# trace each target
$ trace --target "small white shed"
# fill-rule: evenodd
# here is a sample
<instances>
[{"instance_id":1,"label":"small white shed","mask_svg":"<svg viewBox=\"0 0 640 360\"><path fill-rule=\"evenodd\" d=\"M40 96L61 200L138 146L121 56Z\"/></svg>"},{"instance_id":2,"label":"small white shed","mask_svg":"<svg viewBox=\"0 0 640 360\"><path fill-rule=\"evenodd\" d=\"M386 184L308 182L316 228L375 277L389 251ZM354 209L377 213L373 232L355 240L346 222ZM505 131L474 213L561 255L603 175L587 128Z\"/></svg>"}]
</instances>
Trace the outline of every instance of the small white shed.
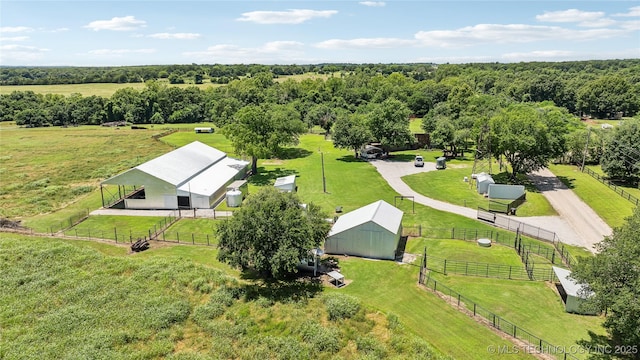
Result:
<instances>
[{"instance_id":1,"label":"small white shed","mask_svg":"<svg viewBox=\"0 0 640 360\"><path fill-rule=\"evenodd\" d=\"M596 313L588 311L580 306L586 299L585 294L579 294L584 285L577 283L571 276L571 271L561 268L553 266L553 270L560 283L558 290L565 304L565 308L566 312L573 313L590 315L594 315Z\"/></svg>"},{"instance_id":2,"label":"small white shed","mask_svg":"<svg viewBox=\"0 0 640 360\"><path fill-rule=\"evenodd\" d=\"M489 185L491 184L495 184L495 182L491 176L492 175L490 175L483 172L476 175L476 184L477 190L479 194L483 194L488 193Z\"/></svg>"},{"instance_id":3,"label":"small white shed","mask_svg":"<svg viewBox=\"0 0 640 360\"><path fill-rule=\"evenodd\" d=\"M331 229L325 243L324 252L330 254L349 255L381 259L395 259L397 247L402 233L402 222L403 212L382 200L375 202L340 216Z\"/></svg>"},{"instance_id":4,"label":"small white shed","mask_svg":"<svg viewBox=\"0 0 640 360\"><path fill-rule=\"evenodd\" d=\"M295 181L296 175L290 175L288 176L280 177L276 179L274 186L275 187L281 191L286 192L293 192L297 191L297 187Z\"/></svg>"}]
</instances>

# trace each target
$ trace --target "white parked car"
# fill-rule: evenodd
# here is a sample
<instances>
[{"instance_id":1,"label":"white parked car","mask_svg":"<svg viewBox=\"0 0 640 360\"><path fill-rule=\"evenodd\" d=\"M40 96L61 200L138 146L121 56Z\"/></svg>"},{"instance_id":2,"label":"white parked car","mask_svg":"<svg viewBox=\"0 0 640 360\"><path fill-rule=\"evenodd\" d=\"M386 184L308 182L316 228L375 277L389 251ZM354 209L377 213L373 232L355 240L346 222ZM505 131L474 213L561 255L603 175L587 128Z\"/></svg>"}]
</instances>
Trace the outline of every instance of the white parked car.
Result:
<instances>
[{"instance_id":1,"label":"white parked car","mask_svg":"<svg viewBox=\"0 0 640 360\"><path fill-rule=\"evenodd\" d=\"M417 157L416 155L414 162L414 166L419 167L423 167L424 165L424 160L422 156L418 155Z\"/></svg>"}]
</instances>

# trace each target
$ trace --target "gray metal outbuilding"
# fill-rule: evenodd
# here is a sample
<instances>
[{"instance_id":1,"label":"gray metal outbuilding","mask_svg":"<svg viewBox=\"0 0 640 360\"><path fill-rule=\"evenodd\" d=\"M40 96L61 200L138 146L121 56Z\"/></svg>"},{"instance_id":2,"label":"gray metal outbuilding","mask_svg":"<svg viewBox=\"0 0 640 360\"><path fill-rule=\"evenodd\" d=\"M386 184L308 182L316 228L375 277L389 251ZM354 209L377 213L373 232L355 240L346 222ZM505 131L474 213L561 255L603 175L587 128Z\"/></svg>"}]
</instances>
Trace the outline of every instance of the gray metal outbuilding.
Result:
<instances>
[{"instance_id":1,"label":"gray metal outbuilding","mask_svg":"<svg viewBox=\"0 0 640 360\"><path fill-rule=\"evenodd\" d=\"M189 144L142 164L106 180L101 183L101 187L109 185L125 186L136 186L136 191L131 194L125 194L121 200L122 208L135 209L166 209L189 208L210 208L218 202L225 194L227 185L238 179L243 179L247 174L249 162L228 157L224 152L197 141Z\"/></svg>"},{"instance_id":2,"label":"gray metal outbuilding","mask_svg":"<svg viewBox=\"0 0 640 360\"><path fill-rule=\"evenodd\" d=\"M340 216L333 226L325 242L324 252L330 254L349 255L381 259L395 259L397 247L402 233L402 222L403 212L384 201L380 200Z\"/></svg>"}]
</instances>

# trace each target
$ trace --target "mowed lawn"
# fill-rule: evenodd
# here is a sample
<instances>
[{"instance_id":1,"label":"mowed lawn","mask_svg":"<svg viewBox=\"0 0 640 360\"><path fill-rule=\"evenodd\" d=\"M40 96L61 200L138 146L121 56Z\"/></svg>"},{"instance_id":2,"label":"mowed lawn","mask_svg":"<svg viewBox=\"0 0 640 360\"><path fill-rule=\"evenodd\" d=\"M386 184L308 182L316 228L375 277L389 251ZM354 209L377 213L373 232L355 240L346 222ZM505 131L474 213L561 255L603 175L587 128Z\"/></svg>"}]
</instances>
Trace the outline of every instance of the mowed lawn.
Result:
<instances>
[{"instance_id":1,"label":"mowed lawn","mask_svg":"<svg viewBox=\"0 0 640 360\"><path fill-rule=\"evenodd\" d=\"M402 178L413 190L421 194L434 199L448 202L456 205L468 207L475 209L479 207L488 208L489 200L477 192L474 186L469 183L464 181L464 177L470 180L471 176L473 161L452 161L445 170L425 172L406 176ZM553 208L545 198L531 186L526 184L526 202L517 208L517 216L538 216L555 215L557 214ZM497 202L507 204L509 200L496 199Z\"/></svg>"},{"instance_id":2,"label":"mowed lawn","mask_svg":"<svg viewBox=\"0 0 640 360\"><path fill-rule=\"evenodd\" d=\"M624 219L632 215L635 205L628 201L606 186L586 173L581 172L577 166L569 165L550 165L549 168L565 185L572 189L577 196L588 205L610 226L614 228L620 226L624 223Z\"/></svg>"}]
</instances>

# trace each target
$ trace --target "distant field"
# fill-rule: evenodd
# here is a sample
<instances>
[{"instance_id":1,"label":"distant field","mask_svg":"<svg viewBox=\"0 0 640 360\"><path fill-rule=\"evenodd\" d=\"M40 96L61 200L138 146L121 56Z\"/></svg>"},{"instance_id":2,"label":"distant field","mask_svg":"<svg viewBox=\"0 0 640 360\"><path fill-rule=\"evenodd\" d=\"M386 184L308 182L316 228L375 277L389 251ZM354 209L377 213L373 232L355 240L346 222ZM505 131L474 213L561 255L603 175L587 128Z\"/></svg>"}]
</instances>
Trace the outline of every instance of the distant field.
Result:
<instances>
[{"instance_id":1,"label":"distant field","mask_svg":"<svg viewBox=\"0 0 640 360\"><path fill-rule=\"evenodd\" d=\"M75 93L79 93L85 96L97 95L103 97L109 97L119 89L126 88L132 88L138 90L144 89L145 83L125 83L121 84L113 83L92 83L90 84L75 84L53 85L8 85L0 86L0 94L8 94L14 91L31 91L42 94L54 94L69 95ZM301 81L307 79L320 79L325 80L330 77L340 75L323 74L309 73L299 75L281 76L273 80L276 82L281 82L290 79ZM215 84L208 82L201 84L170 84L165 81L160 81L170 86L184 88L192 86L196 86L202 90L214 87L225 86L220 84Z\"/></svg>"},{"instance_id":2,"label":"distant field","mask_svg":"<svg viewBox=\"0 0 640 360\"><path fill-rule=\"evenodd\" d=\"M144 89L145 83L127 83L123 84L109 83L93 83L91 84L79 84L57 85L24 85L0 86L0 94L9 94L14 91L31 91L42 94L54 94L69 95L75 93L79 93L85 96L97 95L103 97L109 97L119 89L128 88L132 88L138 90ZM201 85L187 84L181 84L167 85L183 88L191 86L196 86L203 89L220 86L219 84L206 83Z\"/></svg>"}]
</instances>

